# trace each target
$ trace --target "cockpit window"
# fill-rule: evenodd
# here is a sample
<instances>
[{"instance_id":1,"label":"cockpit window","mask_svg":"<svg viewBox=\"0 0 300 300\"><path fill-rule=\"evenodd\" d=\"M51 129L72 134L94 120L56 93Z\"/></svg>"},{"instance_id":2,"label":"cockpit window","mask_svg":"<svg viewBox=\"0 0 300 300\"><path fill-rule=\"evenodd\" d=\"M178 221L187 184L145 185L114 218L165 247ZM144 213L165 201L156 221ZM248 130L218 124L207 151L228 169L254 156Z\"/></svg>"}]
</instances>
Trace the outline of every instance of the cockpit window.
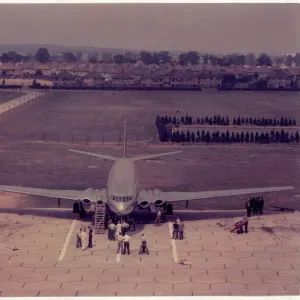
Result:
<instances>
[{"instance_id":1,"label":"cockpit window","mask_svg":"<svg viewBox=\"0 0 300 300\"><path fill-rule=\"evenodd\" d=\"M133 197L131 196L122 197L118 196L112 196L112 200L118 202L128 202L133 200Z\"/></svg>"}]
</instances>

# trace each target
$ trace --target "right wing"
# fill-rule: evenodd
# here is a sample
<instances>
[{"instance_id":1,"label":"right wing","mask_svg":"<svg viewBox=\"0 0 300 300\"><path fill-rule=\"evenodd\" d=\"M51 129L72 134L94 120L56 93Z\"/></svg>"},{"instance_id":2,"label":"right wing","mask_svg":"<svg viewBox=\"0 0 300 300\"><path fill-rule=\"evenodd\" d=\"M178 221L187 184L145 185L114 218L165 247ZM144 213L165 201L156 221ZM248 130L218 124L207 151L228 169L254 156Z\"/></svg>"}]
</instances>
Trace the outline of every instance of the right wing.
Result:
<instances>
[{"instance_id":1,"label":"right wing","mask_svg":"<svg viewBox=\"0 0 300 300\"><path fill-rule=\"evenodd\" d=\"M88 199L93 202L102 199L101 196L105 196L105 189L101 190L99 190L87 189L82 191L78 190L59 190L45 189L25 187L0 185L0 191L16 193L31 195L41 196L46 197L66 199L73 200L79 200Z\"/></svg>"},{"instance_id":2,"label":"right wing","mask_svg":"<svg viewBox=\"0 0 300 300\"><path fill-rule=\"evenodd\" d=\"M146 160L155 158L164 156L171 155L183 152L181 151L174 151L172 152L159 153L157 154L152 154L141 156L130 158L131 161L133 161Z\"/></svg>"}]
</instances>

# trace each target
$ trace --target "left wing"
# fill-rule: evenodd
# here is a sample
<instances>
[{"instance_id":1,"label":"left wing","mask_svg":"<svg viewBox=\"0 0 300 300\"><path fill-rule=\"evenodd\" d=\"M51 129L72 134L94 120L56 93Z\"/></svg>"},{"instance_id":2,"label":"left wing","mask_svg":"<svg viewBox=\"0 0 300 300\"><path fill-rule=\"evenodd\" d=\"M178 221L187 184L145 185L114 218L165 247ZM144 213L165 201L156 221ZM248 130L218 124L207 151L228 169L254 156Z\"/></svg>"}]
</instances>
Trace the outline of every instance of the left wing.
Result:
<instances>
[{"instance_id":1,"label":"left wing","mask_svg":"<svg viewBox=\"0 0 300 300\"><path fill-rule=\"evenodd\" d=\"M73 200L79 200L88 199L91 201L96 201L100 199L96 197L98 197L104 195L104 191L100 190L87 189L82 191L78 190L59 190L45 189L25 187L13 186L8 186L0 185L0 191L1 191L24 194L31 195L42 196L46 197L66 199Z\"/></svg>"},{"instance_id":2,"label":"left wing","mask_svg":"<svg viewBox=\"0 0 300 300\"><path fill-rule=\"evenodd\" d=\"M245 189L227 190L212 191L196 192L165 192L158 190L153 191L154 193L155 200L157 199L168 202L174 202L188 200L197 200L211 198L231 196L251 194L257 193L274 192L278 191L291 190L295 188L292 186L285 186L281 187L257 188Z\"/></svg>"}]
</instances>

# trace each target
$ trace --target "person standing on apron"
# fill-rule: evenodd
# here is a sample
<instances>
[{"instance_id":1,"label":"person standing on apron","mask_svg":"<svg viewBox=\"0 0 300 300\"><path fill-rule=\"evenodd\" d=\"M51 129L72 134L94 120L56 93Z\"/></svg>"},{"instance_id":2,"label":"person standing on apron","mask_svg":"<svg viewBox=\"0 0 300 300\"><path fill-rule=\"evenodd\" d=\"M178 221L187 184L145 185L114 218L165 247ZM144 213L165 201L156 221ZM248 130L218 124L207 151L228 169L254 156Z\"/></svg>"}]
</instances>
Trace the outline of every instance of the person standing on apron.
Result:
<instances>
[{"instance_id":1,"label":"person standing on apron","mask_svg":"<svg viewBox=\"0 0 300 300\"><path fill-rule=\"evenodd\" d=\"M82 247L81 235L82 229L81 227L78 233L77 231L76 238L76 247L77 249Z\"/></svg>"},{"instance_id":2,"label":"person standing on apron","mask_svg":"<svg viewBox=\"0 0 300 300\"><path fill-rule=\"evenodd\" d=\"M80 234L81 238L82 246L82 251L86 250L87 246L88 234L87 236L86 228L83 228L82 232L81 230L81 236Z\"/></svg>"},{"instance_id":3,"label":"person standing on apron","mask_svg":"<svg viewBox=\"0 0 300 300\"><path fill-rule=\"evenodd\" d=\"M88 247L91 248L92 248L93 243L92 245L93 231L93 230L89 225L88 230L89 228L88 243Z\"/></svg>"}]
</instances>

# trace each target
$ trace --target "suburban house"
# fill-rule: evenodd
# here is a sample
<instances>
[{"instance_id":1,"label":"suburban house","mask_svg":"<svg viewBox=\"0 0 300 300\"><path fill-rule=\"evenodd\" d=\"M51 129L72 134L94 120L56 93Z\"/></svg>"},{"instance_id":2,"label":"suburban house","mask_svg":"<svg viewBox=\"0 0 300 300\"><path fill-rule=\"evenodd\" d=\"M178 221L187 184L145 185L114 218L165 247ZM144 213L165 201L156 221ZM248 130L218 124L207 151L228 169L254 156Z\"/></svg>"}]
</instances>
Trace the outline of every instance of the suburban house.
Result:
<instances>
[{"instance_id":1,"label":"suburban house","mask_svg":"<svg viewBox=\"0 0 300 300\"><path fill-rule=\"evenodd\" d=\"M121 73L119 74L114 74L112 77L112 85L115 86L125 87L126 86L128 87L136 85L135 84L135 78L132 76L127 74Z\"/></svg>"},{"instance_id":2,"label":"suburban house","mask_svg":"<svg viewBox=\"0 0 300 300\"><path fill-rule=\"evenodd\" d=\"M295 76L290 74L284 70L278 69L279 70L274 70L273 73L268 76L267 81L267 87L272 88L289 88L292 86L293 80Z\"/></svg>"},{"instance_id":3,"label":"suburban house","mask_svg":"<svg viewBox=\"0 0 300 300\"><path fill-rule=\"evenodd\" d=\"M88 74L83 77L82 76L83 81L83 85L88 86L103 86L105 83L105 77L98 73L93 72Z\"/></svg>"},{"instance_id":4,"label":"suburban house","mask_svg":"<svg viewBox=\"0 0 300 300\"><path fill-rule=\"evenodd\" d=\"M64 71L57 74L56 73L53 77L54 86L55 85L62 86L66 86L81 85L79 84L83 81L79 80L78 79L78 78L69 72Z\"/></svg>"}]
</instances>

